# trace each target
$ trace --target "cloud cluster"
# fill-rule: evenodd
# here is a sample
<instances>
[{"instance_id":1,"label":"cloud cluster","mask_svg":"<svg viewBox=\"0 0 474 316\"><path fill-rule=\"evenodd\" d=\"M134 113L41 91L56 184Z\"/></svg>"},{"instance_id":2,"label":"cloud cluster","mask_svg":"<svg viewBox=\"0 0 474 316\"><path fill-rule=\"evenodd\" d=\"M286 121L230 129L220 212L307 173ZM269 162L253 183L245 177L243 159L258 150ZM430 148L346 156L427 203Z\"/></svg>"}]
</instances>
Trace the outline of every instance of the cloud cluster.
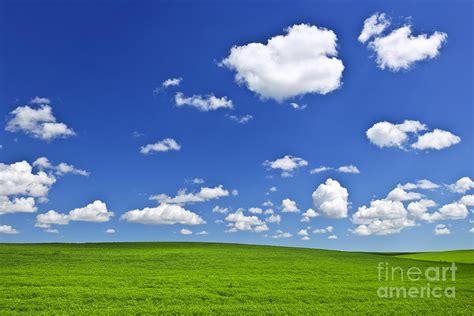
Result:
<instances>
[{"instance_id":1,"label":"cloud cluster","mask_svg":"<svg viewBox=\"0 0 474 316\"><path fill-rule=\"evenodd\" d=\"M390 26L390 22L383 13L379 14L377 13L365 20L363 29L359 37L359 42L366 43L368 40L368 46L376 55L376 62L381 69L388 69L395 72L409 69L417 62L427 59L432 59L438 56L442 46L447 40L447 34L442 32L435 32L431 35L423 34L416 36L412 34L412 26L408 24L393 30L389 34L383 35L384 31Z\"/></svg>"},{"instance_id":2,"label":"cloud cluster","mask_svg":"<svg viewBox=\"0 0 474 316\"><path fill-rule=\"evenodd\" d=\"M312 218L314 218L320 216L320 214L314 210L310 208L302 214L302 217L301 222L310 222Z\"/></svg>"},{"instance_id":3,"label":"cloud cluster","mask_svg":"<svg viewBox=\"0 0 474 316\"><path fill-rule=\"evenodd\" d=\"M344 66L341 60L337 58L337 37L333 31L323 28L306 24L298 24L288 28L285 35L281 35L270 38L266 44L258 43L250 43L246 45L232 47L229 56L222 61L221 65L235 71L235 79L240 84L245 84L247 88L263 98L271 98L280 102L286 99L309 93L326 94L340 87Z\"/></svg>"},{"instance_id":4,"label":"cloud cluster","mask_svg":"<svg viewBox=\"0 0 474 316\"><path fill-rule=\"evenodd\" d=\"M304 167L308 165L307 161L301 158L296 157L289 155L285 155L284 157L277 159L273 161L268 161L268 160L263 163L264 166L271 169L277 169L281 170L281 177L292 177L297 169Z\"/></svg>"},{"instance_id":5,"label":"cloud cluster","mask_svg":"<svg viewBox=\"0 0 474 316\"><path fill-rule=\"evenodd\" d=\"M204 112L212 111L220 109L233 109L233 104L232 100L229 100L226 96L218 98L213 95L202 96L200 95L194 95L190 97L186 97L182 92L178 92L175 96L175 102L176 106L181 107L186 106L190 106Z\"/></svg>"},{"instance_id":6,"label":"cloud cluster","mask_svg":"<svg viewBox=\"0 0 474 316\"><path fill-rule=\"evenodd\" d=\"M19 212L28 213L32 213L37 211L37 207L35 205L35 199L31 197L18 197L10 199L9 197L5 196L0 196L0 215L11 213L21 213Z\"/></svg>"},{"instance_id":7,"label":"cloud cluster","mask_svg":"<svg viewBox=\"0 0 474 316\"><path fill-rule=\"evenodd\" d=\"M347 217L348 209L348 197L349 195L347 189L341 186L339 182L330 178L329 177L324 184L320 184L316 190L312 193L313 204L314 208L320 212L323 215L330 218L343 218Z\"/></svg>"},{"instance_id":8,"label":"cloud cluster","mask_svg":"<svg viewBox=\"0 0 474 316\"><path fill-rule=\"evenodd\" d=\"M179 86L182 80L182 78L180 77L178 78L171 78L167 79L163 82L162 83L162 88L166 88L174 86Z\"/></svg>"},{"instance_id":9,"label":"cloud cluster","mask_svg":"<svg viewBox=\"0 0 474 316\"><path fill-rule=\"evenodd\" d=\"M32 165L40 170L52 171L55 175L60 176L67 174L73 174L83 176L89 176L90 174L88 171L76 168L72 165L62 162L57 165L52 165L48 158L44 157L40 157L34 161Z\"/></svg>"},{"instance_id":10,"label":"cloud cluster","mask_svg":"<svg viewBox=\"0 0 474 316\"><path fill-rule=\"evenodd\" d=\"M227 232L247 231L251 231L259 233L268 230L266 223L258 218L258 217L253 215L251 216L244 215L243 210L238 210L234 213L228 214L225 219L228 223L229 221Z\"/></svg>"},{"instance_id":11,"label":"cloud cluster","mask_svg":"<svg viewBox=\"0 0 474 316\"><path fill-rule=\"evenodd\" d=\"M27 161L15 162L17 163L7 164L0 163L0 214L10 213L25 212L29 213L36 212L35 198L46 200L46 197L51 187L56 181L54 175L47 173L41 170L35 173L32 166Z\"/></svg>"},{"instance_id":12,"label":"cloud cluster","mask_svg":"<svg viewBox=\"0 0 474 316\"><path fill-rule=\"evenodd\" d=\"M453 184L449 185L448 187L450 191L457 193L464 193L474 188L474 181L472 180L468 177L462 177Z\"/></svg>"},{"instance_id":13,"label":"cloud cluster","mask_svg":"<svg viewBox=\"0 0 474 316\"><path fill-rule=\"evenodd\" d=\"M0 225L0 234L17 234L20 232L12 227L13 226L7 225Z\"/></svg>"},{"instance_id":14,"label":"cloud cluster","mask_svg":"<svg viewBox=\"0 0 474 316\"><path fill-rule=\"evenodd\" d=\"M287 198L287 199L282 200L281 207L282 212L294 213L300 211L297 206L295 201L292 200Z\"/></svg>"},{"instance_id":15,"label":"cloud cluster","mask_svg":"<svg viewBox=\"0 0 474 316\"><path fill-rule=\"evenodd\" d=\"M75 135L75 132L64 123L58 123L53 114L51 106L46 104L42 104L38 107L31 107L27 105L18 107L10 113L11 117L6 126L5 130L11 132L22 132L35 138L47 141L50 141L56 138L66 138ZM43 100L34 98L32 101L36 103Z\"/></svg>"},{"instance_id":16,"label":"cloud cluster","mask_svg":"<svg viewBox=\"0 0 474 316\"><path fill-rule=\"evenodd\" d=\"M328 226L325 228L317 228L312 232L315 234L325 234L332 233L334 228L332 227L334 226Z\"/></svg>"},{"instance_id":17,"label":"cloud cluster","mask_svg":"<svg viewBox=\"0 0 474 316\"><path fill-rule=\"evenodd\" d=\"M276 239L287 238L291 238L293 236L292 234L288 232L284 232L281 230L277 230L274 235L271 236L271 238Z\"/></svg>"},{"instance_id":18,"label":"cloud cluster","mask_svg":"<svg viewBox=\"0 0 474 316\"><path fill-rule=\"evenodd\" d=\"M435 235L449 235L451 233L448 227L445 226L447 225L441 224L436 225L436 226L434 231Z\"/></svg>"},{"instance_id":19,"label":"cloud cluster","mask_svg":"<svg viewBox=\"0 0 474 316\"><path fill-rule=\"evenodd\" d=\"M428 180L420 180L415 183L410 183L399 185L387 195L386 199L371 200L370 207L365 206L359 207L352 217L352 223L359 225L352 232L358 235L383 235L399 233L404 228L416 226L416 221L432 222L446 220L458 220L465 219L469 213L467 206L474 202L468 194L457 201L443 205L433 212L429 212L430 209L438 206L436 202L425 197L424 195L417 192L405 191L408 190L421 189L432 190L441 187ZM406 208L403 202L410 202Z\"/></svg>"},{"instance_id":20,"label":"cloud cluster","mask_svg":"<svg viewBox=\"0 0 474 316\"><path fill-rule=\"evenodd\" d=\"M364 236L373 234L380 235L399 233L403 228L415 226L415 221L407 218L408 213L402 202L389 200L375 200L371 202L369 207L364 206L360 207L356 213L352 216L352 222L359 225L353 232L358 235Z\"/></svg>"},{"instance_id":21,"label":"cloud cluster","mask_svg":"<svg viewBox=\"0 0 474 316\"><path fill-rule=\"evenodd\" d=\"M307 108L307 104L300 104L293 102L291 102L290 105L293 109L298 110L303 110Z\"/></svg>"},{"instance_id":22,"label":"cloud cluster","mask_svg":"<svg viewBox=\"0 0 474 316\"><path fill-rule=\"evenodd\" d=\"M81 208L72 209L68 214L64 214L51 210L47 212L36 216L36 222L35 226L41 228L47 229L51 229L51 225L68 225L70 221L96 222L97 223L108 222L115 213L108 211L106 203L99 200L97 200ZM53 231L47 231L51 233Z\"/></svg>"},{"instance_id":23,"label":"cloud cluster","mask_svg":"<svg viewBox=\"0 0 474 316\"><path fill-rule=\"evenodd\" d=\"M150 196L150 200L155 200L161 203L174 204L184 205L190 203L194 203L205 202L216 199L229 196L229 191L225 189L222 185L214 187L201 187L200 191L196 193L188 193L185 189L181 189L175 197L171 197L165 194L161 194L155 195Z\"/></svg>"},{"instance_id":24,"label":"cloud cluster","mask_svg":"<svg viewBox=\"0 0 474 316\"><path fill-rule=\"evenodd\" d=\"M172 225L176 224L189 225L197 225L206 223L199 215L191 211L184 209L183 206L164 203L161 203L158 207L147 207L141 210L137 209L126 212L120 218L127 221L127 222L144 224L165 225Z\"/></svg>"},{"instance_id":25,"label":"cloud cluster","mask_svg":"<svg viewBox=\"0 0 474 316\"><path fill-rule=\"evenodd\" d=\"M167 138L152 144L148 144L141 147L139 152L145 155L149 154L153 152L163 152L174 151L178 151L181 149L181 145L178 144L174 139L170 138Z\"/></svg>"},{"instance_id":26,"label":"cloud cluster","mask_svg":"<svg viewBox=\"0 0 474 316\"><path fill-rule=\"evenodd\" d=\"M415 184L410 182L405 184L399 184L397 187L404 190L424 189L427 190L433 190L441 187L441 186L426 179L420 179L422 180L418 180Z\"/></svg>"},{"instance_id":27,"label":"cloud cluster","mask_svg":"<svg viewBox=\"0 0 474 316\"><path fill-rule=\"evenodd\" d=\"M310 174L316 174L321 173L327 171L334 170L338 172L343 173L359 174L361 172L360 171L356 166L352 165L345 165L337 168L334 168L325 166L321 166L310 170Z\"/></svg>"},{"instance_id":28,"label":"cloud cluster","mask_svg":"<svg viewBox=\"0 0 474 316\"><path fill-rule=\"evenodd\" d=\"M249 122L253 119L253 116L248 114L246 115L241 116L231 115L227 115L228 118L235 122L239 124L245 124Z\"/></svg>"},{"instance_id":29,"label":"cloud cluster","mask_svg":"<svg viewBox=\"0 0 474 316\"><path fill-rule=\"evenodd\" d=\"M461 138L447 131L436 129L431 132L427 132L422 135L418 135L418 132L425 131L428 129L426 125L418 121L406 120L400 124L395 124L385 121L376 123L366 131L366 135L371 143L381 148L388 147L396 147L402 149L407 149L406 144L410 138L408 134L413 134L417 136L417 140L410 145L411 149L423 150L427 150L431 149L440 150L459 143Z\"/></svg>"}]
</instances>

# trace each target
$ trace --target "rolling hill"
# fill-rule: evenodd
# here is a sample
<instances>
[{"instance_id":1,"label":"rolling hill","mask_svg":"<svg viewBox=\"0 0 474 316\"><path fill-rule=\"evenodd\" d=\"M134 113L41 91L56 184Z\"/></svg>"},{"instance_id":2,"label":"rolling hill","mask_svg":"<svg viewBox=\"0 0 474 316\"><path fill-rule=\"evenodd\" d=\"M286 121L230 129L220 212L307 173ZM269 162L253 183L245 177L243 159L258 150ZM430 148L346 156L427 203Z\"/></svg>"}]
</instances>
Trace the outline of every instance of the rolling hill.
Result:
<instances>
[{"instance_id":1,"label":"rolling hill","mask_svg":"<svg viewBox=\"0 0 474 316\"><path fill-rule=\"evenodd\" d=\"M431 267L451 267L450 263L413 260L423 258L433 259L433 255L414 254L402 255L374 254L311 249L212 243L99 243L95 244L0 244L0 311L2 315L20 313L90 314L131 313L250 313L254 314L271 313L291 314L310 313L403 313L472 314L474 303L474 264L457 263L456 279L434 282L424 275L417 281L411 281L396 274L394 279L379 279L380 266L397 267L405 272L412 266L424 271ZM455 298L443 296L439 298L381 297L378 289L388 287L420 288L425 287L455 287ZM468 250L460 254L449 252L444 253L444 259L472 257L474 250Z\"/></svg>"}]
</instances>

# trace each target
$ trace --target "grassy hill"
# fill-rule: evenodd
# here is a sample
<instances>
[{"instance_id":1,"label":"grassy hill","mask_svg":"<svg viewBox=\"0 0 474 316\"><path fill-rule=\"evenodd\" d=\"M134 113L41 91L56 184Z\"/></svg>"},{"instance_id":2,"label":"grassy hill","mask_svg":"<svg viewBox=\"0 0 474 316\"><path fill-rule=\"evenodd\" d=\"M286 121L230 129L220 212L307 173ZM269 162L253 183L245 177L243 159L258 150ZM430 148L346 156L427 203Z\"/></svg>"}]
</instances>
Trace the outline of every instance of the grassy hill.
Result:
<instances>
[{"instance_id":1,"label":"grassy hill","mask_svg":"<svg viewBox=\"0 0 474 316\"><path fill-rule=\"evenodd\" d=\"M200 243L104 243L94 244L0 244L0 314L21 313L72 313L79 314L94 313L250 313L332 313L402 313L471 314L474 309L474 264L457 263L456 281L430 282L423 277L418 281L401 280L379 281L377 268L381 263L406 269L417 267L422 270L431 267L450 267L450 263L420 261L389 255L264 246ZM456 298L380 298L377 294L378 287L425 287L428 282L431 286L456 287ZM474 251L467 251L465 255L473 255Z\"/></svg>"},{"instance_id":2,"label":"grassy hill","mask_svg":"<svg viewBox=\"0 0 474 316\"><path fill-rule=\"evenodd\" d=\"M427 252L406 254L398 255L398 257L419 260L443 262L469 263L474 264L474 250L456 250L454 251L429 252Z\"/></svg>"}]
</instances>

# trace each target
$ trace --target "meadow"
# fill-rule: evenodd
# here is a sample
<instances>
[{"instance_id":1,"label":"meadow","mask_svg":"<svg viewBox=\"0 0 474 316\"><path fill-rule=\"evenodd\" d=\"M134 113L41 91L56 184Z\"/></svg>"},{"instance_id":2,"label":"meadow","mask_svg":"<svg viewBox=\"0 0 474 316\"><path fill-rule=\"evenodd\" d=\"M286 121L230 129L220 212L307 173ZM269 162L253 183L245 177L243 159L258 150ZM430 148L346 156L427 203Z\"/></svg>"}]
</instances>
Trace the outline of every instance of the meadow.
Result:
<instances>
[{"instance_id":1,"label":"meadow","mask_svg":"<svg viewBox=\"0 0 474 316\"><path fill-rule=\"evenodd\" d=\"M397 278L389 281L379 280L378 267L382 261L386 266L395 266L405 270L413 266L423 270L433 267L451 267L452 253L439 253L436 262L413 259L425 259L419 254L380 254L266 246L207 243L98 243L94 244L0 244L0 314L4 315L21 313L72 314L158 313L165 314L188 313L203 314L213 313L236 314L299 314L303 313L342 314L354 313L375 314L385 313L406 314L472 314L474 310L474 277L473 250L464 251L461 257L469 259L457 262L456 280L432 282L422 275L419 281ZM381 287L425 287L428 283L432 287L455 287L457 297L423 298L380 298L376 290Z\"/></svg>"}]
</instances>

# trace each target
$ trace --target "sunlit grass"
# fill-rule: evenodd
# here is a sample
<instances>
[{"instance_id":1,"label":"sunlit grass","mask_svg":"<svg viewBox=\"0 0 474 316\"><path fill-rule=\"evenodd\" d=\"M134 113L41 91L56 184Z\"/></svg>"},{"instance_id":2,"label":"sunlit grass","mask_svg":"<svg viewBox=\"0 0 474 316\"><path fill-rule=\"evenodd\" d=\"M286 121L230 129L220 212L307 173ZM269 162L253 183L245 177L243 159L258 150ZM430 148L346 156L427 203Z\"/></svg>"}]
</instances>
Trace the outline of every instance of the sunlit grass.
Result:
<instances>
[{"instance_id":1,"label":"sunlit grass","mask_svg":"<svg viewBox=\"0 0 474 316\"><path fill-rule=\"evenodd\" d=\"M323 250L243 245L194 243L106 243L102 244L46 244L28 245L0 244L0 314L28 312L84 314L89 313L253 313L346 313L350 312L367 313L407 313L468 314L472 312L474 299L474 264L459 264L455 282L450 281L440 282L440 286L456 286L456 298L416 298L385 299L377 297L377 289L381 286L424 286L428 283L424 278L416 282L396 280L389 283L378 281L377 264L384 262L407 269L414 266L424 269L431 266L450 266L446 263L417 261L386 255L354 253Z\"/></svg>"}]
</instances>

